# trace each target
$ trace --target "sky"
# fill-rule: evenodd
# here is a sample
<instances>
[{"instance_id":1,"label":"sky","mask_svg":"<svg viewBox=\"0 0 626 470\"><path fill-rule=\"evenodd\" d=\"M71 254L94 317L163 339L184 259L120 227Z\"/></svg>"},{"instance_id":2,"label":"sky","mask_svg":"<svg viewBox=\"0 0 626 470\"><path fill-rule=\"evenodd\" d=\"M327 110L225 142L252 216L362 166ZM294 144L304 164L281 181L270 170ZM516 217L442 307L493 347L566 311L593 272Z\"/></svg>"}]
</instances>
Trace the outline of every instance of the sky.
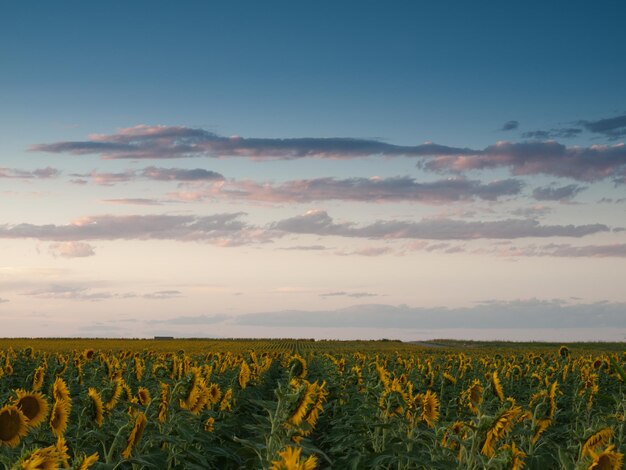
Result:
<instances>
[{"instance_id":1,"label":"sky","mask_svg":"<svg viewBox=\"0 0 626 470\"><path fill-rule=\"evenodd\" d=\"M435 338L617 341L626 339L626 38L624 2L377 2L373 1L319 2L64 2L3 4L0 28L0 336L195 337L281 337L425 340Z\"/></svg>"}]
</instances>

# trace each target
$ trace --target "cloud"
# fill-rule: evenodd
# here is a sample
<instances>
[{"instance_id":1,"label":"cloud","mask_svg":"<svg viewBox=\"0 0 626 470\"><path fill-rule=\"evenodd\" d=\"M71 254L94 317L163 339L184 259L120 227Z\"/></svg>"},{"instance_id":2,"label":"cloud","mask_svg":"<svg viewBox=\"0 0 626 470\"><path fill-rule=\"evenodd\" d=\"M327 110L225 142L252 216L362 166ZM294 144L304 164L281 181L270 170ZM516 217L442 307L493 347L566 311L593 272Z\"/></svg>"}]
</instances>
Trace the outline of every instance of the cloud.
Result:
<instances>
[{"instance_id":1,"label":"cloud","mask_svg":"<svg viewBox=\"0 0 626 470\"><path fill-rule=\"evenodd\" d=\"M183 325L194 325L211 324L220 323L230 318L229 316L221 314L214 315L208 315L186 316L181 316L163 320L153 320L148 323L160 324Z\"/></svg>"},{"instance_id":2,"label":"cloud","mask_svg":"<svg viewBox=\"0 0 626 470\"><path fill-rule=\"evenodd\" d=\"M46 179L55 178L60 175L60 170L50 167L32 170L22 170L4 167L0 167L0 178L25 179Z\"/></svg>"},{"instance_id":3,"label":"cloud","mask_svg":"<svg viewBox=\"0 0 626 470\"><path fill-rule=\"evenodd\" d=\"M351 158L372 155L398 156L461 155L472 153L469 149L450 147L429 143L413 146L400 146L373 140L353 138L246 138L237 136L225 137L203 130L179 126L155 126L139 125L134 127L121 129L117 133L109 135L91 135L89 141L68 141L49 144L39 144L31 146L30 150L55 153L68 153L78 155L97 154L106 159L153 159L197 157L201 156L216 157L240 156L240 157L289 159L309 157L332 158Z\"/></svg>"},{"instance_id":4,"label":"cloud","mask_svg":"<svg viewBox=\"0 0 626 470\"><path fill-rule=\"evenodd\" d=\"M235 323L244 325L280 327L350 328L360 327L371 328L429 329L434 328L569 328L626 327L625 303L613 303L605 302L572 304L558 300L545 300L530 299L510 301L491 301L464 308L447 308L443 307L429 308L411 307L404 305L366 304L335 310L305 311L297 310L248 314L234 318Z\"/></svg>"},{"instance_id":5,"label":"cloud","mask_svg":"<svg viewBox=\"0 0 626 470\"><path fill-rule=\"evenodd\" d=\"M516 120L511 120L504 123L500 130L503 131L509 131L518 129L520 123Z\"/></svg>"},{"instance_id":6,"label":"cloud","mask_svg":"<svg viewBox=\"0 0 626 470\"><path fill-rule=\"evenodd\" d=\"M511 214L521 217L530 218L535 218L544 216L553 211L550 207L541 204L537 204L532 206L520 208L515 209L511 211Z\"/></svg>"},{"instance_id":7,"label":"cloud","mask_svg":"<svg viewBox=\"0 0 626 470\"><path fill-rule=\"evenodd\" d=\"M66 142L33 145L29 150L56 153L68 153L78 155L95 154L107 159L154 159L200 157L248 157L258 159L292 159L312 157L321 158L353 158L373 155L391 157L405 156L423 159L421 167L427 170L457 172L506 167L517 175L545 174L572 178L584 181L594 181L609 178L623 178L626 171L626 148L625 144L611 145L596 145L588 147L568 147L554 141L513 143L509 142L500 142L482 149L459 148L428 142L424 144L411 146L395 145L374 140L354 138L264 138L224 137L204 130L178 126L154 126L141 125L121 130L109 135L95 134L86 141ZM610 136L621 135L622 117L597 121L584 121L586 127L594 132L603 132ZM129 176L112 174L110 178L116 181Z\"/></svg>"},{"instance_id":8,"label":"cloud","mask_svg":"<svg viewBox=\"0 0 626 470\"><path fill-rule=\"evenodd\" d=\"M626 115L622 115L614 117L592 121L582 120L577 123L581 125L591 132L601 134L610 139L614 140L624 136L626 136Z\"/></svg>"},{"instance_id":9,"label":"cloud","mask_svg":"<svg viewBox=\"0 0 626 470\"><path fill-rule=\"evenodd\" d=\"M79 179L72 180L74 183L83 184L89 179L96 184L110 186L118 183L139 180L188 182L213 181L221 181L225 177L219 173L212 171L198 168L194 169L168 168L163 168L151 166L138 170L126 170L122 172L112 173L93 171L89 173L76 173L69 175Z\"/></svg>"},{"instance_id":10,"label":"cloud","mask_svg":"<svg viewBox=\"0 0 626 470\"><path fill-rule=\"evenodd\" d=\"M335 292L331 292L319 294L320 297L345 297L356 298L375 297L379 295L375 294L366 292L353 292L353 293L342 291L337 291Z\"/></svg>"},{"instance_id":11,"label":"cloud","mask_svg":"<svg viewBox=\"0 0 626 470\"><path fill-rule=\"evenodd\" d=\"M13 239L30 238L39 240L64 242L94 240L167 240L190 241L209 241L222 246L231 246L268 240L264 231L251 227L239 219L244 213L227 213L200 217L183 215L129 215L121 216L107 215L82 217L66 225L37 225L25 223L14 225L0 225L0 239Z\"/></svg>"},{"instance_id":12,"label":"cloud","mask_svg":"<svg viewBox=\"0 0 626 470\"><path fill-rule=\"evenodd\" d=\"M149 206L158 205L162 205L163 201L155 199L141 198L120 198L116 199L108 199L102 200L102 202L121 205L145 205Z\"/></svg>"},{"instance_id":13,"label":"cloud","mask_svg":"<svg viewBox=\"0 0 626 470\"><path fill-rule=\"evenodd\" d=\"M281 248L279 249L283 250L291 250L312 251L321 251L328 250L329 248L325 246L321 245L297 245L293 246Z\"/></svg>"},{"instance_id":14,"label":"cloud","mask_svg":"<svg viewBox=\"0 0 626 470\"><path fill-rule=\"evenodd\" d=\"M8 299L0 298L0 304L2 303L6 303L10 301Z\"/></svg>"},{"instance_id":15,"label":"cloud","mask_svg":"<svg viewBox=\"0 0 626 470\"><path fill-rule=\"evenodd\" d=\"M560 187L551 186L534 188L533 197L538 200L545 201L564 201L573 199L577 194L586 189L587 188L576 184L572 184Z\"/></svg>"},{"instance_id":16,"label":"cloud","mask_svg":"<svg viewBox=\"0 0 626 470\"><path fill-rule=\"evenodd\" d=\"M526 139L539 140L541 141L554 139L559 138L573 138L578 136L584 131L579 128L567 127L569 128L553 128L549 130L539 130L526 132L522 134L522 137Z\"/></svg>"},{"instance_id":17,"label":"cloud","mask_svg":"<svg viewBox=\"0 0 626 470\"><path fill-rule=\"evenodd\" d=\"M339 251L335 252L336 255L343 256L351 256L355 255L359 256L374 257L381 256L392 252L392 249L389 247L366 247L350 251Z\"/></svg>"},{"instance_id":18,"label":"cloud","mask_svg":"<svg viewBox=\"0 0 626 470\"><path fill-rule=\"evenodd\" d=\"M601 199L596 202L601 203L612 203L617 204L626 203L626 198L620 198L616 199L604 197L601 198Z\"/></svg>"},{"instance_id":19,"label":"cloud","mask_svg":"<svg viewBox=\"0 0 626 470\"><path fill-rule=\"evenodd\" d=\"M336 223L324 210L311 210L304 214L279 221L271 225L271 229L292 233L328 236L357 237L375 239L422 239L445 240L500 239L510 239L530 237L582 237L591 234L610 231L608 226L602 224L574 225L541 225L538 221L530 219L511 219L496 221L467 221L448 219L423 219L419 222L411 222L394 220L382 221L359 227L350 222Z\"/></svg>"},{"instance_id":20,"label":"cloud","mask_svg":"<svg viewBox=\"0 0 626 470\"><path fill-rule=\"evenodd\" d=\"M177 290L162 290L154 292L145 294L144 293L143 298L148 299L161 300L165 300L174 298L178 298L182 297L182 293Z\"/></svg>"},{"instance_id":21,"label":"cloud","mask_svg":"<svg viewBox=\"0 0 626 470\"><path fill-rule=\"evenodd\" d=\"M115 293L107 291L93 291L92 288L80 285L62 284L52 284L45 287L35 289L22 293L23 295L40 299L68 300L89 301L99 301L117 298L132 298L137 296L132 293Z\"/></svg>"},{"instance_id":22,"label":"cloud","mask_svg":"<svg viewBox=\"0 0 626 470\"><path fill-rule=\"evenodd\" d=\"M437 171L463 172L470 170L479 170L501 168L510 168L514 175L529 175L544 174L571 178L583 181L595 181L611 177L618 178L623 177L626 171L626 144L609 145L596 145L589 147L568 147L553 141L546 142L526 142L520 143L500 142L472 155L456 155L438 156L422 161L420 166L426 170Z\"/></svg>"},{"instance_id":23,"label":"cloud","mask_svg":"<svg viewBox=\"0 0 626 470\"><path fill-rule=\"evenodd\" d=\"M50 245L49 250L54 256L58 256L66 258L78 258L94 256L95 252L92 246L87 243L74 241L68 241L70 242L55 243Z\"/></svg>"},{"instance_id":24,"label":"cloud","mask_svg":"<svg viewBox=\"0 0 626 470\"><path fill-rule=\"evenodd\" d=\"M479 181L462 178L452 178L431 182L420 183L409 176L384 178L378 177L337 179L328 177L324 178L293 180L278 185L258 183L250 180L221 182L202 189L168 194L172 198L187 201L196 201L208 199L228 198L264 202L284 203L288 202L305 203L314 201L335 200L374 202L418 201L425 203L442 203L456 201L468 201L479 199L493 201L502 197L519 194L523 186L521 181L514 179L497 180L485 184Z\"/></svg>"},{"instance_id":25,"label":"cloud","mask_svg":"<svg viewBox=\"0 0 626 470\"><path fill-rule=\"evenodd\" d=\"M621 244L593 245L576 246L569 244L549 244L538 246L534 245L523 247L501 247L494 250L489 250L489 253L509 257L552 257L575 258L585 257L592 258L621 258L626 257L626 243ZM484 253L484 250L477 250L476 253Z\"/></svg>"}]
</instances>

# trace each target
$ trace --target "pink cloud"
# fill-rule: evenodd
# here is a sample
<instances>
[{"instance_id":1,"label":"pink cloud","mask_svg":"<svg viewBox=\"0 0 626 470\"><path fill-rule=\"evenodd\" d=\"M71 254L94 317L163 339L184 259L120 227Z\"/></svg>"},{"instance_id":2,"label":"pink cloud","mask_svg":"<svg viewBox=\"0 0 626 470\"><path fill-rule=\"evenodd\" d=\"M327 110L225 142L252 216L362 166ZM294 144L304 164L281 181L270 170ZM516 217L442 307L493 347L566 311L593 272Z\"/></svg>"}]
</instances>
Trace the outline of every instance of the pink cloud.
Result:
<instances>
[{"instance_id":1,"label":"pink cloud","mask_svg":"<svg viewBox=\"0 0 626 470\"><path fill-rule=\"evenodd\" d=\"M92 246L87 243L75 241L67 241L69 242L55 243L50 245L49 250L55 256L59 256L65 258L78 258L94 256L95 252Z\"/></svg>"}]
</instances>

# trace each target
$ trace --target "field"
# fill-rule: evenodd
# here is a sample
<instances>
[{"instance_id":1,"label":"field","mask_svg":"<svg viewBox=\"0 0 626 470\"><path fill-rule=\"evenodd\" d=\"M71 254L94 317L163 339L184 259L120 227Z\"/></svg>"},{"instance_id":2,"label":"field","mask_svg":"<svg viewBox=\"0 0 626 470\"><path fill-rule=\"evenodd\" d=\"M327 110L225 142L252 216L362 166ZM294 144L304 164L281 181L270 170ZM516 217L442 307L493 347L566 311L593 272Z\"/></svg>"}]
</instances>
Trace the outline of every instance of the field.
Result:
<instances>
[{"instance_id":1,"label":"field","mask_svg":"<svg viewBox=\"0 0 626 470\"><path fill-rule=\"evenodd\" d=\"M566 345L487 343L437 341L422 345L391 341L347 342L301 340L4 340L0 340L0 469L232 469L305 469L324 468L347 469L485 469L621 469L626 445L626 355L624 344L576 344Z\"/></svg>"}]
</instances>

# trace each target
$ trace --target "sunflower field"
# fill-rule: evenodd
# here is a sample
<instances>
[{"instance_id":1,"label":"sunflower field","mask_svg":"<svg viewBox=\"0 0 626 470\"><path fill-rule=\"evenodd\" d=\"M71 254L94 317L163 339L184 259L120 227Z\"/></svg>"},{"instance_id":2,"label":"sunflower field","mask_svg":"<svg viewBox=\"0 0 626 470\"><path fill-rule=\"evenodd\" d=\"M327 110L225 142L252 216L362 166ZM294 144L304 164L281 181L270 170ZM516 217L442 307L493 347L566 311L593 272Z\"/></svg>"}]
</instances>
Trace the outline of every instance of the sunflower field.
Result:
<instances>
[{"instance_id":1,"label":"sunflower field","mask_svg":"<svg viewBox=\"0 0 626 470\"><path fill-rule=\"evenodd\" d=\"M436 349L396 342L343 342L299 340L150 341L138 340L3 340L0 344L0 469L110 469L387 469L622 469L626 444L626 354L623 349L593 350L576 347L463 347L447 344Z\"/></svg>"}]
</instances>

